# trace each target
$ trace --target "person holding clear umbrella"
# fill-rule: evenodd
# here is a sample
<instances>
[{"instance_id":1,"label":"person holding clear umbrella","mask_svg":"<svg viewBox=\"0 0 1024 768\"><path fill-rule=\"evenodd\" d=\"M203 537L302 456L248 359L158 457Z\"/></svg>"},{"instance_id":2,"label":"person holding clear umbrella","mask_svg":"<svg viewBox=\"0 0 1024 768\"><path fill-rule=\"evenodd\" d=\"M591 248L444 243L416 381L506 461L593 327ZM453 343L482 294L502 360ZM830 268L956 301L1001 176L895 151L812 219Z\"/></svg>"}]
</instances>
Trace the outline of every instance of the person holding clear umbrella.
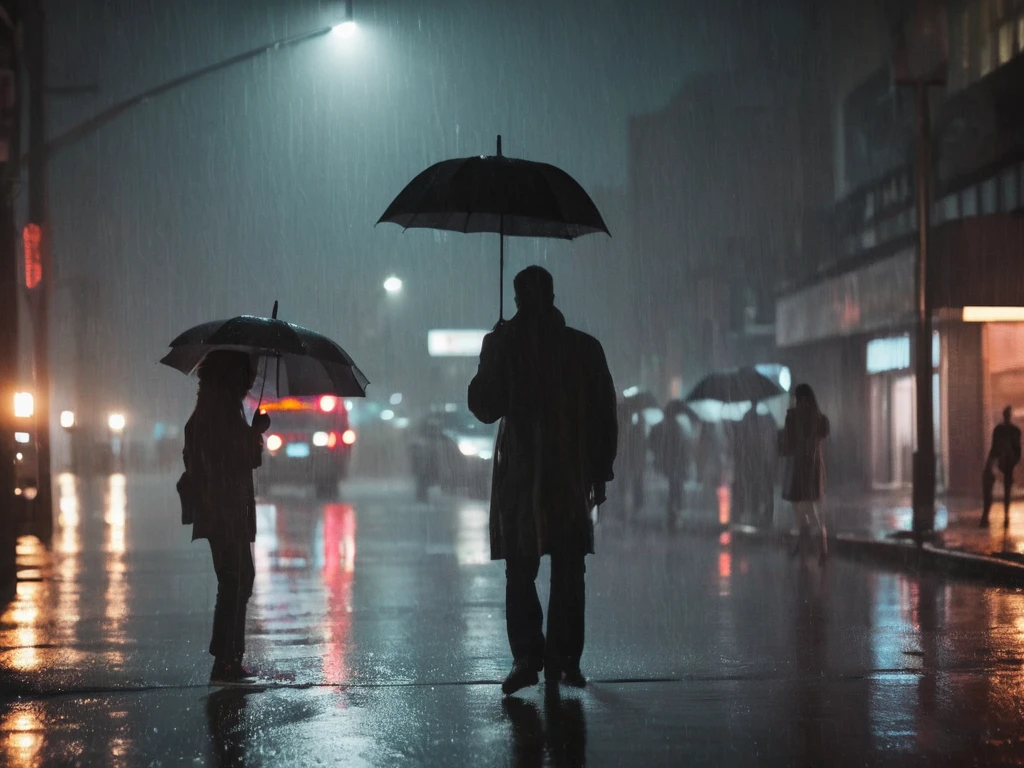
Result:
<instances>
[{"instance_id":1,"label":"person holding clear umbrella","mask_svg":"<svg viewBox=\"0 0 1024 768\"><path fill-rule=\"evenodd\" d=\"M801 553L809 539L812 519L818 524L821 538L820 562L824 562L827 557L826 527L820 504L825 485L825 475L823 453L823 443L830 433L829 421L820 411L814 392L808 384L801 384L794 389L793 406L788 410L784 428L780 434L779 454L787 459L786 475L783 487L783 498L792 503L799 525L799 537L792 552L794 557Z\"/></svg>"}]
</instances>

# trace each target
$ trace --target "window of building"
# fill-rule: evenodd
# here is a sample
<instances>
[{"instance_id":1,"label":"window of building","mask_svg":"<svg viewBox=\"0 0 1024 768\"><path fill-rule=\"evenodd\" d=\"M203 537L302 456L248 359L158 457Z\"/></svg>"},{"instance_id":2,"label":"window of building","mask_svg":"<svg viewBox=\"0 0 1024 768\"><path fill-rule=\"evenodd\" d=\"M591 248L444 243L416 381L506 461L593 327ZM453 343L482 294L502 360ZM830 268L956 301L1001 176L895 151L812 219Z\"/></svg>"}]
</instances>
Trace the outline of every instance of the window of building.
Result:
<instances>
[{"instance_id":1,"label":"window of building","mask_svg":"<svg viewBox=\"0 0 1024 768\"><path fill-rule=\"evenodd\" d=\"M956 194L949 194L941 201L941 206L943 210L942 221L950 221L958 219L960 214L959 209L959 196Z\"/></svg>"},{"instance_id":2,"label":"window of building","mask_svg":"<svg viewBox=\"0 0 1024 768\"><path fill-rule=\"evenodd\" d=\"M1001 208L1002 212L1009 212L1017 209L1019 205L1019 185L1017 169L1013 167L1003 170L1001 177L1001 192L1000 196Z\"/></svg>"},{"instance_id":3,"label":"window of building","mask_svg":"<svg viewBox=\"0 0 1024 768\"><path fill-rule=\"evenodd\" d=\"M981 78L993 71L993 55L994 51L993 40L995 29L993 18L993 5L992 0L982 0L979 4L979 24L978 71Z\"/></svg>"},{"instance_id":4,"label":"window of building","mask_svg":"<svg viewBox=\"0 0 1024 768\"><path fill-rule=\"evenodd\" d=\"M1013 21L1006 21L999 27L998 38L999 47L998 52L1000 65L1007 63L1015 55L1017 51L1015 43L1015 25Z\"/></svg>"},{"instance_id":5,"label":"window of building","mask_svg":"<svg viewBox=\"0 0 1024 768\"><path fill-rule=\"evenodd\" d=\"M977 187L972 186L966 189L961 192L961 213L964 218L977 216L978 203L977 198Z\"/></svg>"},{"instance_id":6,"label":"window of building","mask_svg":"<svg viewBox=\"0 0 1024 768\"><path fill-rule=\"evenodd\" d=\"M982 183L981 188L981 211L982 215L990 215L996 213L998 209L998 188L996 178L991 178Z\"/></svg>"}]
</instances>

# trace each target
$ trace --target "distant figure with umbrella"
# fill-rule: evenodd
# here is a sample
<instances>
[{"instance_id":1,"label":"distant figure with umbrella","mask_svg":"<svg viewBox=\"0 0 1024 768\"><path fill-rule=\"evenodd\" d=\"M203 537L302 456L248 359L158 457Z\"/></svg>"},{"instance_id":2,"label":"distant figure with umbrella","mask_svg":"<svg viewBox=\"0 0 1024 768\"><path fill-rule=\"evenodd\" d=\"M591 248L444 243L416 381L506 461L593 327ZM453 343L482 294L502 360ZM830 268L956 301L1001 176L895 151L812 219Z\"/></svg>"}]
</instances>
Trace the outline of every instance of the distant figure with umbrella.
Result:
<instances>
[{"instance_id":1,"label":"distant figure with umbrella","mask_svg":"<svg viewBox=\"0 0 1024 768\"><path fill-rule=\"evenodd\" d=\"M687 439L682 426L677 419L687 408L680 400L674 400L665 405L663 420L652 427L649 440L655 467L668 481L667 513L672 516L683 507L683 489L689 461Z\"/></svg>"},{"instance_id":2,"label":"distant figure with umbrella","mask_svg":"<svg viewBox=\"0 0 1024 768\"><path fill-rule=\"evenodd\" d=\"M732 430L733 464L733 504L741 515L751 513L754 499L767 494L766 485L771 484L772 472L763 461L772 453L762 446L763 423L757 422L757 403L786 394L780 386L750 366L737 369L714 372L703 378L691 391L686 399L687 404L704 422L739 421Z\"/></svg>"},{"instance_id":3,"label":"distant figure with umbrella","mask_svg":"<svg viewBox=\"0 0 1024 768\"><path fill-rule=\"evenodd\" d=\"M469 409L485 424L501 420L495 448L490 509L491 558L506 560L506 623L514 664L501 689L508 695L537 682L542 668L546 679L581 688L586 682L579 665L584 645L585 556L595 551L591 510L605 501L605 484L612 480L617 438L615 391L601 345L595 338L569 327L554 304L553 280L547 271L535 265L520 272L514 280L517 314L484 338L478 371L468 388ZM543 615L535 584L542 555L551 555L551 583L546 640L543 630Z\"/></svg>"},{"instance_id":4,"label":"distant figure with umbrella","mask_svg":"<svg viewBox=\"0 0 1024 768\"><path fill-rule=\"evenodd\" d=\"M214 685L246 682L252 675L243 665L246 606L252 591L255 573L250 544L255 541L256 526L253 470L261 465L262 435L271 425L267 414L257 414L252 425L248 424L243 409L243 401L257 375L257 360L244 352L223 350L209 352L199 366L199 389L195 408L184 429L185 443L183 453L186 475L192 483L198 502L193 512L193 540L208 539L218 583L212 635L209 651L215 658L210 680Z\"/></svg>"},{"instance_id":5,"label":"distant figure with umbrella","mask_svg":"<svg viewBox=\"0 0 1024 768\"><path fill-rule=\"evenodd\" d=\"M619 494L616 498L622 501L624 506L629 506L635 511L643 510L645 502L645 482L648 446L643 403L637 398L627 397L618 405L617 412L619 440L621 447L619 458L621 486Z\"/></svg>"},{"instance_id":6,"label":"distant figure with umbrella","mask_svg":"<svg viewBox=\"0 0 1024 768\"><path fill-rule=\"evenodd\" d=\"M770 526L774 516L775 472L777 452L777 426L770 413L759 413L760 402L752 402L750 408L733 429L734 474L733 504L739 515L745 515L752 522Z\"/></svg>"},{"instance_id":7,"label":"distant figure with umbrella","mask_svg":"<svg viewBox=\"0 0 1024 768\"><path fill-rule=\"evenodd\" d=\"M809 540L812 519L818 526L821 539L820 561L824 562L827 556L827 537L823 511L820 506L825 486L825 472L823 452L823 444L830 432L829 419L820 411L813 389L807 384L800 384L794 391L794 404L787 412L785 425L779 437L780 454L786 458L786 472L783 487L783 498L792 503L799 525L799 537L792 552L794 556L800 554Z\"/></svg>"},{"instance_id":8,"label":"distant figure with umbrella","mask_svg":"<svg viewBox=\"0 0 1024 768\"><path fill-rule=\"evenodd\" d=\"M176 486L181 500L182 524L193 525L192 540L208 539L219 586L209 651L214 657L211 684L236 684L250 682L253 675L243 666L246 605L252 593L255 573L250 544L255 541L256 527L253 470L262 463L263 434L270 427L270 418L258 409L249 425L242 404L257 379L260 360L264 360L261 393L269 381L274 396L331 394L343 397L364 397L368 380L345 351L333 341L310 330L277 319L277 301L270 318L245 315L201 324L184 332L171 342L171 349L160 362L187 375L196 372L200 378L196 406L185 427L183 457L185 470Z\"/></svg>"}]
</instances>

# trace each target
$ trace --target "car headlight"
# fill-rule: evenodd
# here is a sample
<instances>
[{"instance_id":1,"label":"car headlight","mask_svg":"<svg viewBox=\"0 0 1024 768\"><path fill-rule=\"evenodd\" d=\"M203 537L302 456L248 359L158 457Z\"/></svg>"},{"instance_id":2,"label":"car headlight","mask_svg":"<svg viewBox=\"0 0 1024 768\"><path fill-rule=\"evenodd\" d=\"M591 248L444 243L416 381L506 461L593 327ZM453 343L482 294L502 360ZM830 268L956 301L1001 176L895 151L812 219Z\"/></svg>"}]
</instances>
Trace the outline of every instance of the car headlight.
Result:
<instances>
[{"instance_id":1,"label":"car headlight","mask_svg":"<svg viewBox=\"0 0 1024 768\"><path fill-rule=\"evenodd\" d=\"M458 447L461 453L466 456L476 456L479 452L479 448L472 442L468 440L463 440L458 442Z\"/></svg>"}]
</instances>

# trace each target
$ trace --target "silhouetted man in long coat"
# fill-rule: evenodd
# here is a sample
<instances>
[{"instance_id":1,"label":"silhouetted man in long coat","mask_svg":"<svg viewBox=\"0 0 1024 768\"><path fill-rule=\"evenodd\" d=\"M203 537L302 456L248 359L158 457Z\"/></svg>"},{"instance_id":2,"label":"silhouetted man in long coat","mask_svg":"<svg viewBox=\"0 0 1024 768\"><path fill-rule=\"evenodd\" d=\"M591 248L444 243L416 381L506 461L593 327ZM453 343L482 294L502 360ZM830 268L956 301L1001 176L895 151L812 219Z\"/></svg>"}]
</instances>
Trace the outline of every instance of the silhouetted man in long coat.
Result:
<instances>
[{"instance_id":1,"label":"silhouetted man in long coat","mask_svg":"<svg viewBox=\"0 0 1024 768\"><path fill-rule=\"evenodd\" d=\"M469 408L485 424L502 419L496 442L490 510L491 559L506 559L506 627L515 664L503 685L505 695L537 682L542 668L546 679L581 687L586 683L579 666L584 644L585 556L595 550L591 509L605 500L605 483L612 480L617 438L615 391L600 342L590 336L566 326L564 318L554 305L553 280L547 271L535 265L520 272L514 280L517 314L484 338L478 372L469 387ZM551 587L546 640L543 630L543 615L535 586L541 555L551 555Z\"/></svg>"}]
</instances>

